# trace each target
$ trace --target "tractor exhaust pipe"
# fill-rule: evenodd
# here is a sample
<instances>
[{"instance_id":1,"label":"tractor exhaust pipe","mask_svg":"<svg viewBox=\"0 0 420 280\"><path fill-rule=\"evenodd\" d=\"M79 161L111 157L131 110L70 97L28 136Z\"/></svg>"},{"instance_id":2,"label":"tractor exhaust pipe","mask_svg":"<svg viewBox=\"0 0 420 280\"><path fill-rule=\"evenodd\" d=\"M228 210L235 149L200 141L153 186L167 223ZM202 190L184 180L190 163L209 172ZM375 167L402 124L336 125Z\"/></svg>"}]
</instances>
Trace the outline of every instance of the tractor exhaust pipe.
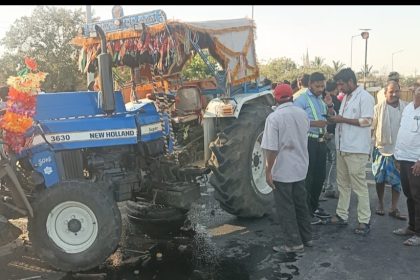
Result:
<instances>
[{"instance_id":1,"label":"tractor exhaust pipe","mask_svg":"<svg viewBox=\"0 0 420 280\"><path fill-rule=\"evenodd\" d=\"M112 66L112 59L111 55L107 53L107 45L105 33L101 27L95 24L95 29L101 40L101 54L97 56L98 62L100 84L101 96L100 100L99 105L106 114L112 114L115 110L115 102L113 85Z\"/></svg>"}]
</instances>

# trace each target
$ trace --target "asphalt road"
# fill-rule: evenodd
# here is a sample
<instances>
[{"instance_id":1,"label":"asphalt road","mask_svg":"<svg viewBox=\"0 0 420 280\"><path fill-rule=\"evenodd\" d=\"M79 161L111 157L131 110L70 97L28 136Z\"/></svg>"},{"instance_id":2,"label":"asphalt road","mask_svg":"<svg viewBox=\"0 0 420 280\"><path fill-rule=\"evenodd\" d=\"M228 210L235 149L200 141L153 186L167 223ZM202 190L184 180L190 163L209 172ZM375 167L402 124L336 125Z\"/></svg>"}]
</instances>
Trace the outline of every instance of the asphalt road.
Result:
<instances>
[{"instance_id":1,"label":"asphalt road","mask_svg":"<svg viewBox=\"0 0 420 280\"><path fill-rule=\"evenodd\" d=\"M372 214L371 223L371 233L365 237L353 234L353 230L356 226L356 199L354 193L351 201L349 225L345 227L321 225L313 225L315 247L306 249L302 254L285 254L273 252L271 247L281 242L278 232L279 227L273 214L261 219L251 220L239 219L221 210L213 197L213 189L203 186L202 197L189 213L193 231L184 231L163 239L151 239L146 236L137 234L131 228L127 228L120 248L103 266L82 274L67 274L56 271L41 261L35 256L29 243L16 246L10 249L13 253L5 255L6 249L0 249L0 279L118 279L143 279L200 280L221 279L232 280L253 279L260 280L283 279L367 279L371 280L420 279L420 247L407 247L402 244L405 238L393 235L392 230L406 225L406 221L400 221L386 215L380 216ZM329 212L334 213L337 199L329 199L320 205ZM377 199L374 184L369 185L372 212L375 208ZM401 212L406 213L405 198L402 194L399 204ZM386 206L390 204L390 189L386 188L385 196ZM368 168L368 179L373 179Z\"/></svg>"}]
</instances>

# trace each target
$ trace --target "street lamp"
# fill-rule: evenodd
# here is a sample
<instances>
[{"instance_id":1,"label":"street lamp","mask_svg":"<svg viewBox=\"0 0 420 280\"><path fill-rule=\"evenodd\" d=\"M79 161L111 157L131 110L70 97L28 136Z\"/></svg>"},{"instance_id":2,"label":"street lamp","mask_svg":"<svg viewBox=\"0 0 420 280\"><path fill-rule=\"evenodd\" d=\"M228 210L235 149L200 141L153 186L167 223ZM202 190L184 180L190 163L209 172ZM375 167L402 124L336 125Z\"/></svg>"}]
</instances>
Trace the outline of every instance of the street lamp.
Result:
<instances>
[{"instance_id":1,"label":"street lamp","mask_svg":"<svg viewBox=\"0 0 420 280\"><path fill-rule=\"evenodd\" d=\"M365 44L365 61L364 78L364 89L366 89L366 85L367 71L367 47L369 35L369 33L368 31L372 29L359 29L363 31L361 34L362 38L365 39L366 43Z\"/></svg>"},{"instance_id":2,"label":"street lamp","mask_svg":"<svg viewBox=\"0 0 420 280\"><path fill-rule=\"evenodd\" d=\"M351 56L350 61L351 59L350 68L352 68L352 52L353 38L359 36L359 34L355 34L357 35L353 35L351 38Z\"/></svg>"},{"instance_id":3,"label":"street lamp","mask_svg":"<svg viewBox=\"0 0 420 280\"><path fill-rule=\"evenodd\" d=\"M394 70L393 65L394 65L393 60L394 55L403 51L403 49L399 50L395 52L392 53L392 65L391 70L392 68L391 72L392 71Z\"/></svg>"}]
</instances>

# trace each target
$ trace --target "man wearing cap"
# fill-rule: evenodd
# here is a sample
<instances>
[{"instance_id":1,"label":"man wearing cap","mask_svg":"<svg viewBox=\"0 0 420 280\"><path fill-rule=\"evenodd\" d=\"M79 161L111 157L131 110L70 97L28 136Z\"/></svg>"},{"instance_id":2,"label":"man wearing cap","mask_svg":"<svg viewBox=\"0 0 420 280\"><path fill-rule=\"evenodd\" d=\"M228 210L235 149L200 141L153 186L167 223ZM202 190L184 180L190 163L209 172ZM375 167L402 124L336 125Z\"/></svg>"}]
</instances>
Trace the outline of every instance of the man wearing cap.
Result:
<instances>
[{"instance_id":1,"label":"man wearing cap","mask_svg":"<svg viewBox=\"0 0 420 280\"><path fill-rule=\"evenodd\" d=\"M310 75L309 84L309 89L305 92L301 94L294 104L305 111L310 122L310 129L307 136L308 140L309 164L308 172L306 178L305 183L308 194L308 203L310 214L312 215L311 224L317 224L321 223L321 219L332 217L319 206L319 199L324 183L326 172L326 164L327 150L325 137L327 123L326 116L329 108L333 111L330 114L334 114L333 104L331 96L327 97L329 107L325 104L322 97L325 87L325 78L323 74L319 72L315 72Z\"/></svg>"},{"instance_id":2,"label":"man wearing cap","mask_svg":"<svg viewBox=\"0 0 420 280\"><path fill-rule=\"evenodd\" d=\"M387 82L391 81L395 81L398 85L399 87L399 79L400 77L398 72L392 71L394 72L390 72L388 76ZM382 88L381 90L377 92L376 97L377 97L376 104L379 104L385 101L385 88Z\"/></svg>"},{"instance_id":3,"label":"man wearing cap","mask_svg":"<svg viewBox=\"0 0 420 280\"><path fill-rule=\"evenodd\" d=\"M293 94L290 85L282 84L275 87L274 94L275 99L278 106L267 118L261 145L264 151L266 158L266 179L267 183L273 190L277 214L279 219L280 228L283 233L284 242L284 246L274 246L272 250L286 252L300 252L304 250L304 246L312 246L312 236L310 222L310 217L306 200L305 178L308 168L309 161L307 145L307 135L310 124L305 112L292 104Z\"/></svg>"}]
</instances>

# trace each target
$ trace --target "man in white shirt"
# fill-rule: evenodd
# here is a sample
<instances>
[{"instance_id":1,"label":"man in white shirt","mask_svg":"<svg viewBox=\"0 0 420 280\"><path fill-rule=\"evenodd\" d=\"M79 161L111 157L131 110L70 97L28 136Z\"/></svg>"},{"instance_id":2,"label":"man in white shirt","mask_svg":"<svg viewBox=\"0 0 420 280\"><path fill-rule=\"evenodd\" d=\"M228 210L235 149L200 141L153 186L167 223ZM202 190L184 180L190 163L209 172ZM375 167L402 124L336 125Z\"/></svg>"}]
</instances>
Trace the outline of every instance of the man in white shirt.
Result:
<instances>
[{"instance_id":1,"label":"man in white shirt","mask_svg":"<svg viewBox=\"0 0 420 280\"><path fill-rule=\"evenodd\" d=\"M400 99L400 86L396 81L390 80L385 88L384 100L376 105L374 109L374 115L372 127L372 132L374 147L372 158L372 172L375 178L378 203L375 213L382 216L385 214L384 207L384 197L385 183L391 184L392 189L391 208L389 212L389 216L406 221L406 216L401 214L397 206L401 190L400 174L395 165L394 160L394 150L403 110L408 103Z\"/></svg>"},{"instance_id":2,"label":"man in white shirt","mask_svg":"<svg viewBox=\"0 0 420 280\"><path fill-rule=\"evenodd\" d=\"M420 85L417 85L414 91L413 97L413 101L406 106L402 114L401 123L397 137L394 155L400 165L400 170L401 182L403 191L407 198L407 205L409 217L407 228L401 228L393 231L394 234L407 236L408 235L413 235L403 243L404 245L411 246L420 246Z\"/></svg>"},{"instance_id":3,"label":"man in white shirt","mask_svg":"<svg viewBox=\"0 0 420 280\"><path fill-rule=\"evenodd\" d=\"M374 113L374 98L366 91L361 86L357 86L357 79L355 74L349 67L338 72L334 77L338 90L345 93L338 115L329 117L329 121L337 124L336 129L335 136L337 152L337 182L339 194L338 204L336 210L336 215L326 221L327 224L332 224L347 225L351 193L352 189L356 194L358 199L357 211L359 226L353 231L357 234L365 235L370 232L370 219L371 213L370 208L368 186L367 186L365 169L371 149L371 126Z\"/></svg>"},{"instance_id":4,"label":"man in white shirt","mask_svg":"<svg viewBox=\"0 0 420 280\"><path fill-rule=\"evenodd\" d=\"M399 73L394 71L389 73L387 81L395 81L399 86ZM384 101L385 99L385 88L382 88L381 90L377 92L376 96L377 98L376 103L378 104Z\"/></svg>"},{"instance_id":5,"label":"man in white shirt","mask_svg":"<svg viewBox=\"0 0 420 280\"><path fill-rule=\"evenodd\" d=\"M286 252L300 252L304 250L304 246L312 246L312 236L305 184L305 178L308 170L309 158L307 146L308 142L307 134L309 130L310 123L304 110L295 106L292 102L292 88L287 84L281 84L276 86L274 91L274 95L276 102L279 106L267 118L261 145L264 151L266 158L266 180L268 185L273 188L276 209L285 242L284 246L274 246L272 250Z\"/></svg>"}]
</instances>

